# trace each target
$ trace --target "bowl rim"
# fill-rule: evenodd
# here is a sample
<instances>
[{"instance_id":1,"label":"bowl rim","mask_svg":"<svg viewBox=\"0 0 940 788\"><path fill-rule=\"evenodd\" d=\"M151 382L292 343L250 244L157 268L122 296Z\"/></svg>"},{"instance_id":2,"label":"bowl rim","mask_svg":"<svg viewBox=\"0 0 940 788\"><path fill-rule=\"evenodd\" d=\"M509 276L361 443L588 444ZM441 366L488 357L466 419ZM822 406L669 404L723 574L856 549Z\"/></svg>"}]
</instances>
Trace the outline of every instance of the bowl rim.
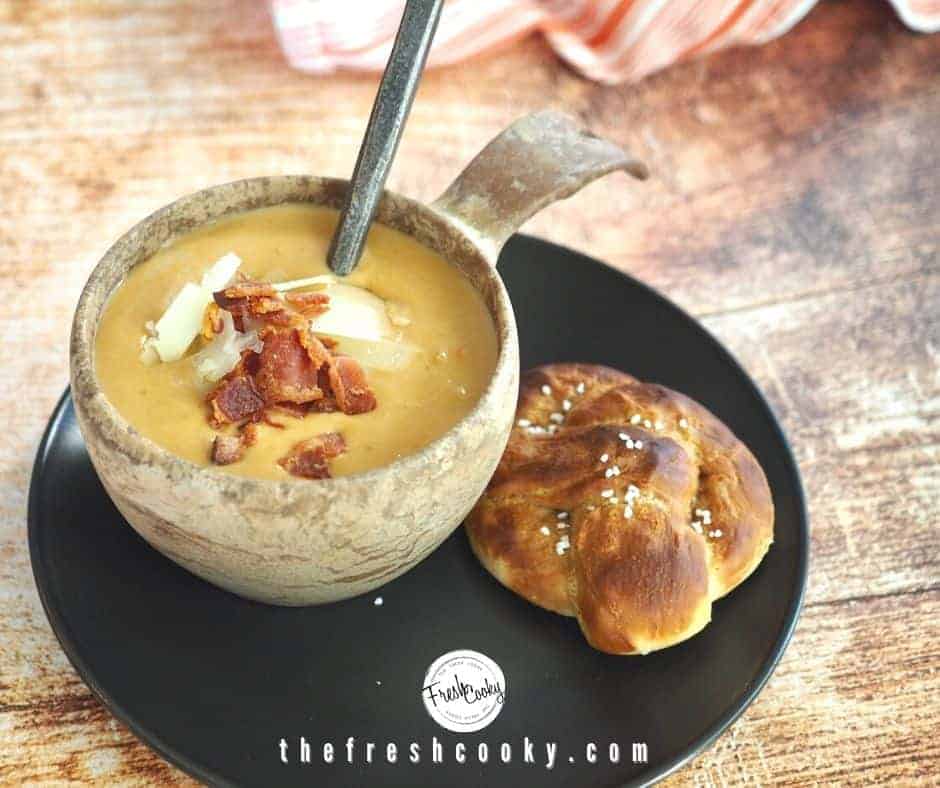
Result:
<instances>
[{"instance_id":1,"label":"bowl rim","mask_svg":"<svg viewBox=\"0 0 940 788\"><path fill-rule=\"evenodd\" d=\"M488 383L472 409L448 430L420 448L385 465L352 474L312 481L298 478L268 479L231 474L209 465L200 465L177 455L139 432L106 396L98 380L94 362L94 346L99 322L110 298L132 268L150 259L154 252L144 254L128 265L97 306L93 294L112 275L111 264L129 246L142 245L141 233L173 217L175 211L204 206L209 196L236 195L239 189L256 189L262 192L257 202L239 207L225 206L182 228L172 229L172 221L167 225L168 233L157 248L168 245L193 231L235 214L285 204L303 204L336 209L349 184L347 179L305 174L285 174L241 179L217 184L183 195L139 220L112 243L95 265L82 288L74 314L70 339L70 382L80 426L87 424L127 461L159 468L170 482L192 474L224 491L252 489L285 497L316 491L342 492L345 487L375 481L394 471L408 476L418 472L472 422L491 417L493 409L498 407L499 391L519 368L518 338L514 312L504 284L496 269L496 261L459 223L419 201L388 190L383 192L374 221L398 232L429 248L465 275L486 306L496 332L498 347L496 363ZM448 236L466 250L469 263L457 263L429 242L435 238L434 232ZM272 186L306 188L313 200L294 197L280 199ZM480 281L493 288L492 309L479 284L467 276L473 266L481 274ZM421 220L411 231L386 220L399 214ZM115 429L120 437L110 437L109 433ZM514 409L506 420L514 419Z\"/></svg>"}]
</instances>

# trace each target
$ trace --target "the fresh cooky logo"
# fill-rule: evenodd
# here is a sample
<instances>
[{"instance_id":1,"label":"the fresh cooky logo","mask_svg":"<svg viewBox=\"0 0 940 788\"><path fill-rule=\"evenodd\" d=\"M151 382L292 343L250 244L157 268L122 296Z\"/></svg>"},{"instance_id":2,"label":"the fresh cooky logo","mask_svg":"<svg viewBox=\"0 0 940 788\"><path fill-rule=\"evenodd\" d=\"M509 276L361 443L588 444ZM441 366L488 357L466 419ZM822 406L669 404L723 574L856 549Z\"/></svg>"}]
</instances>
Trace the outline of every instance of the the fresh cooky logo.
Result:
<instances>
[{"instance_id":1,"label":"the fresh cooky logo","mask_svg":"<svg viewBox=\"0 0 940 788\"><path fill-rule=\"evenodd\" d=\"M444 728L456 732L473 732L485 728L498 716L504 704L506 692L505 677L500 667L486 655L472 650L459 650L446 653L435 661L428 670L422 688L422 697L429 715Z\"/></svg>"}]
</instances>

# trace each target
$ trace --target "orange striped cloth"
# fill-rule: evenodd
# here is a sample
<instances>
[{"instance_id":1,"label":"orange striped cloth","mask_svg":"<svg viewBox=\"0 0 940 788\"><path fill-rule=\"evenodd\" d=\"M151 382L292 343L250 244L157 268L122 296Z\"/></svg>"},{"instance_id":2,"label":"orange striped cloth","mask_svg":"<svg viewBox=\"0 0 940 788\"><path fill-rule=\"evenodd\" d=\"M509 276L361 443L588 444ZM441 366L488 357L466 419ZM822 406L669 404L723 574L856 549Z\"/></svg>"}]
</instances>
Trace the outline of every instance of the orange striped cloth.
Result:
<instances>
[{"instance_id":1,"label":"orange striped cloth","mask_svg":"<svg viewBox=\"0 0 940 788\"><path fill-rule=\"evenodd\" d=\"M431 66L449 64L505 44L539 29L561 56L589 78L606 83L636 80L673 62L736 44L761 44L786 32L815 5L816 0L447 0L429 60ZM402 12L405 0L270 0L275 26L288 61L297 69L322 74L338 69L383 70ZM940 31L940 0L890 0L904 23L921 33Z\"/></svg>"}]
</instances>

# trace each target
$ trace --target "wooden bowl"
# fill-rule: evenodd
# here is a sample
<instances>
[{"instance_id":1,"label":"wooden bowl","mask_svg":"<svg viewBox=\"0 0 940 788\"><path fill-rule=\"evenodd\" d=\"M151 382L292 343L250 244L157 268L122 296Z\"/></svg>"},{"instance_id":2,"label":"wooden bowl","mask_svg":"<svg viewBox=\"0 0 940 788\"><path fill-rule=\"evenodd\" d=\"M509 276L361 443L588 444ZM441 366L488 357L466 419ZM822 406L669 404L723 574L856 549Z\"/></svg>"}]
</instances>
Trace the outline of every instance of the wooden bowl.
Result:
<instances>
[{"instance_id":1,"label":"wooden bowl","mask_svg":"<svg viewBox=\"0 0 940 788\"><path fill-rule=\"evenodd\" d=\"M225 215L285 203L307 203L339 209L347 187L346 181L310 176L282 176L244 180L209 188L178 200L140 222L111 247L93 271L80 296L71 337L71 385L77 418L92 462L109 496L132 527L160 552L205 580L245 597L275 604L302 605L329 602L371 591L411 568L437 547L460 524L485 487L505 448L515 411L519 372L518 342L513 311L495 265L500 246L515 228L542 206L612 169L625 169L642 178L643 168L614 146L580 130L571 120L553 113L536 113L509 127L484 150L435 204L427 206L396 194L385 193L375 220L408 234L460 269L481 295L496 327L499 349L494 375L476 407L448 432L418 452L366 473L325 480L255 480L234 476L181 459L139 434L104 397L94 369L94 340L103 309L130 269L149 258L163 245Z\"/></svg>"}]
</instances>

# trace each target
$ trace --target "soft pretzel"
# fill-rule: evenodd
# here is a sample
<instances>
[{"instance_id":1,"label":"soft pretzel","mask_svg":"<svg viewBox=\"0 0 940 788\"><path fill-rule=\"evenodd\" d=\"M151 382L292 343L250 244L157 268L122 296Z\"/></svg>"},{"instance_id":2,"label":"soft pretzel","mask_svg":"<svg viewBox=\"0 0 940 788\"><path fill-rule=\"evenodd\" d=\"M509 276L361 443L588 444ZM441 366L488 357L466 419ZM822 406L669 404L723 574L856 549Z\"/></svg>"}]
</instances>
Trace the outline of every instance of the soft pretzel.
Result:
<instances>
[{"instance_id":1,"label":"soft pretzel","mask_svg":"<svg viewBox=\"0 0 940 788\"><path fill-rule=\"evenodd\" d=\"M564 615L576 616L587 640L598 650L618 654L643 654L676 644L694 635L710 622L712 602L731 591L754 571L772 543L774 513L770 491L763 470L746 446L714 415L684 395L606 367L580 364L555 364L532 369L523 375L515 425L506 450L486 491L465 524L473 550L484 566L504 585L535 604Z\"/></svg>"}]
</instances>

